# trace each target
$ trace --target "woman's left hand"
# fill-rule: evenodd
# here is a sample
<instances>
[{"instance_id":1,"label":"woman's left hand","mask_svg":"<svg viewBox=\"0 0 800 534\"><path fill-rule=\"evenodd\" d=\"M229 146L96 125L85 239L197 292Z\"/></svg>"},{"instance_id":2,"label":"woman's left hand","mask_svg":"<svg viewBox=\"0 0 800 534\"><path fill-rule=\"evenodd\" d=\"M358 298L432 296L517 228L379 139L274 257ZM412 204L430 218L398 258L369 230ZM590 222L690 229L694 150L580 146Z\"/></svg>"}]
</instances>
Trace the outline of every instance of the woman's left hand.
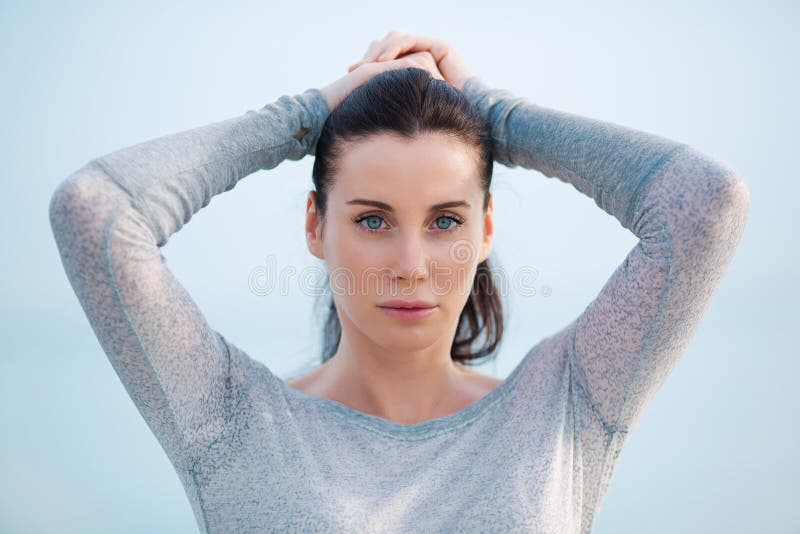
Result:
<instances>
[{"instance_id":1,"label":"woman's left hand","mask_svg":"<svg viewBox=\"0 0 800 534\"><path fill-rule=\"evenodd\" d=\"M439 70L447 82L460 90L467 79L475 74L466 64L452 45L446 42L432 38L407 34L398 32L389 32L383 39L373 41L362 59L349 67L348 72L365 63L387 61L396 59L404 54L422 51L428 51L433 57Z\"/></svg>"}]
</instances>

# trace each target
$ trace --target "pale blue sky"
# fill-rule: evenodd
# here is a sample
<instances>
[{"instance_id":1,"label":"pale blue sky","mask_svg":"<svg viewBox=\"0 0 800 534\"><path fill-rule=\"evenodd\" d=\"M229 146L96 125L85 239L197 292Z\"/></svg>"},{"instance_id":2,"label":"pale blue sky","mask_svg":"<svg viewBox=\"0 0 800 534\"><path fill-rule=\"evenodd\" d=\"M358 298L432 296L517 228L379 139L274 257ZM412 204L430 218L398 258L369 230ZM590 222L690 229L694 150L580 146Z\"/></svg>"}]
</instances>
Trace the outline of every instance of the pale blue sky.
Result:
<instances>
[{"instance_id":1,"label":"pale blue sky","mask_svg":"<svg viewBox=\"0 0 800 534\"><path fill-rule=\"evenodd\" d=\"M232 117L286 95L331 83L364 53L369 43L392 29L450 40L484 80L545 106L627 125L691 144L739 170L751 191L751 215L737 254L686 354L648 409L623 450L595 528L595 533L799 532L797 351L795 347L798 260L791 214L800 189L795 163L798 116L798 9L792 2L655 2L646 7L635 2L411 2L381 6L373 2L142 2L118 3L4 2L0 7L0 129L4 187L2 221L2 357L0 361L0 532L197 532L197 527L179 479L110 366L65 276L49 226L47 210L51 192L69 173L96 156L151 138ZM271 256L279 268L315 265L303 242L303 211L313 158L253 174L197 214L163 249L170 268L193 296L215 329L282 376L297 371L317 355L319 325L309 320L314 300L290 283L288 294L256 295L248 285L249 274ZM570 186L532 171L495 166L496 255L508 272L531 266L540 274L534 285L553 289L548 297L511 295L510 322L497 362L479 370L504 378L533 344L572 320L591 301L637 240L619 223Z\"/></svg>"}]
</instances>

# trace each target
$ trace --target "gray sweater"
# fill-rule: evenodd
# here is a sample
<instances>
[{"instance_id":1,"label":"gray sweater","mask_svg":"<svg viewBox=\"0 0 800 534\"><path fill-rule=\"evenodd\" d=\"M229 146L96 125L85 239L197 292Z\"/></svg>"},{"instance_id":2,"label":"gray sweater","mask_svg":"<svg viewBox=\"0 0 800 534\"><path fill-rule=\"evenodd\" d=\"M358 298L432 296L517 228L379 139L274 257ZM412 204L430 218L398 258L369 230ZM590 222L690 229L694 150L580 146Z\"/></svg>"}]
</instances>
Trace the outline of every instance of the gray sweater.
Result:
<instances>
[{"instance_id":1,"label":"gray sweater","mask_svg":"<svg viewBox=\"0 0 800 534\"><path fill-rule=\"evenodd\" d=\"M214 196L230 190L246 175L312 154L329 109L321 91L313 88L224 121L143 142L91 160L60 183L50 199L49 217L66 274L109 361L181 479L201 532L311 531L418 532L590 532L626 438L689 344L740 240L749 210L749 190L736 170L685 144L622 126L539 106L472 76L462 90L491 125L497 163L534 170L573 185L639 239L594 299L576 319L532 347L501 385L458 413L405 426L295 389L211 327L187 291L169 270L159 248Z\"/></svg>"}]
</instances>

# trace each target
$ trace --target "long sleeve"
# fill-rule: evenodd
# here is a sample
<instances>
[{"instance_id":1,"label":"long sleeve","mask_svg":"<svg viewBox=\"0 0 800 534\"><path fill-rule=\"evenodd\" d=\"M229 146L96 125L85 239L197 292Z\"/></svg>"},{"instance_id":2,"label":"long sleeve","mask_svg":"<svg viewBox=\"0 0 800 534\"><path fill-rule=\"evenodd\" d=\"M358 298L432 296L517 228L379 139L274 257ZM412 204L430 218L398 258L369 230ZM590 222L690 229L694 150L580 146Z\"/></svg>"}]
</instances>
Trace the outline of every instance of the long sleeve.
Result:
<instances>
[{"instance_id":1,"label":"long sleeve","mask_svg":"<svg viewBox=\"0 0 800 534\"><path fill-rule=\"evenodd\" d=\"M490 124L495 161L507 166L538 170L547 177L560 179L586 195L640 239L602 287L600 293L569 326L569 363L577 383L608 433L629 432L677 362L696 330L741 238L749 210L749 191L737 171L688 145L634 129L539 106L506 90L492 88L476 75L466 81L462 90Z\"/></svg>"},{"instance_id":2,"label":"long sleeve","mask_svg":"<svg viewBox=\"0 0 800 534\"><path fill-rule=\"evenodd\" d=\"M311 88L300 95L283 95L275 102L227 120L153 139L91 160L62 181L51 196L49 207L50 222L66 274L102 347L133 402L175 466L189 471L223 430L254 377L253 362L207 323L194 301L169 270L159 248L199 210L207 205L213 196L232 189L240 179L261 169L272 169L286 159L298 160L313 152L329 108L320 90Z\"/></svg>"}]
</instances>

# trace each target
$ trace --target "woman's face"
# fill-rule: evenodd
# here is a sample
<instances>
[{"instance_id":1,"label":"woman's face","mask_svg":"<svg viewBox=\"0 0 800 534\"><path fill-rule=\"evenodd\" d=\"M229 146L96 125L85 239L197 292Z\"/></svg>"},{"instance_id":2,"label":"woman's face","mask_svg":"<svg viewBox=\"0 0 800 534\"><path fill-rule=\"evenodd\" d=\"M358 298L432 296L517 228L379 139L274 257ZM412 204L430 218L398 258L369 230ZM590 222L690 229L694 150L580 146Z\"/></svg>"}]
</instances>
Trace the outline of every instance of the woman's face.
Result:
<instances>
[{"instance_id":1,"label":"woman's face","mask_svg":"<svg viewBox=\"0 0 800 534\"><path fill-rule=\"evenodd\" d=\"M324 226L316 214L315 192L309 193L306 230L309 249L317 257L325 260L330 274L330 284L343 329L353 328L379 346L394 350L421 350L446 337L452 342L460 315L469 295L477 267L491 252L493 229L491 196L487 213L483 212L483 193L474 156L463 142L441 133L425 133L410 141L382 134L348 145L343 152L328 197ZM402 321L381 307L391 300L423 300L436 307L426 317Z\"/></svg>"}]
</instances>

